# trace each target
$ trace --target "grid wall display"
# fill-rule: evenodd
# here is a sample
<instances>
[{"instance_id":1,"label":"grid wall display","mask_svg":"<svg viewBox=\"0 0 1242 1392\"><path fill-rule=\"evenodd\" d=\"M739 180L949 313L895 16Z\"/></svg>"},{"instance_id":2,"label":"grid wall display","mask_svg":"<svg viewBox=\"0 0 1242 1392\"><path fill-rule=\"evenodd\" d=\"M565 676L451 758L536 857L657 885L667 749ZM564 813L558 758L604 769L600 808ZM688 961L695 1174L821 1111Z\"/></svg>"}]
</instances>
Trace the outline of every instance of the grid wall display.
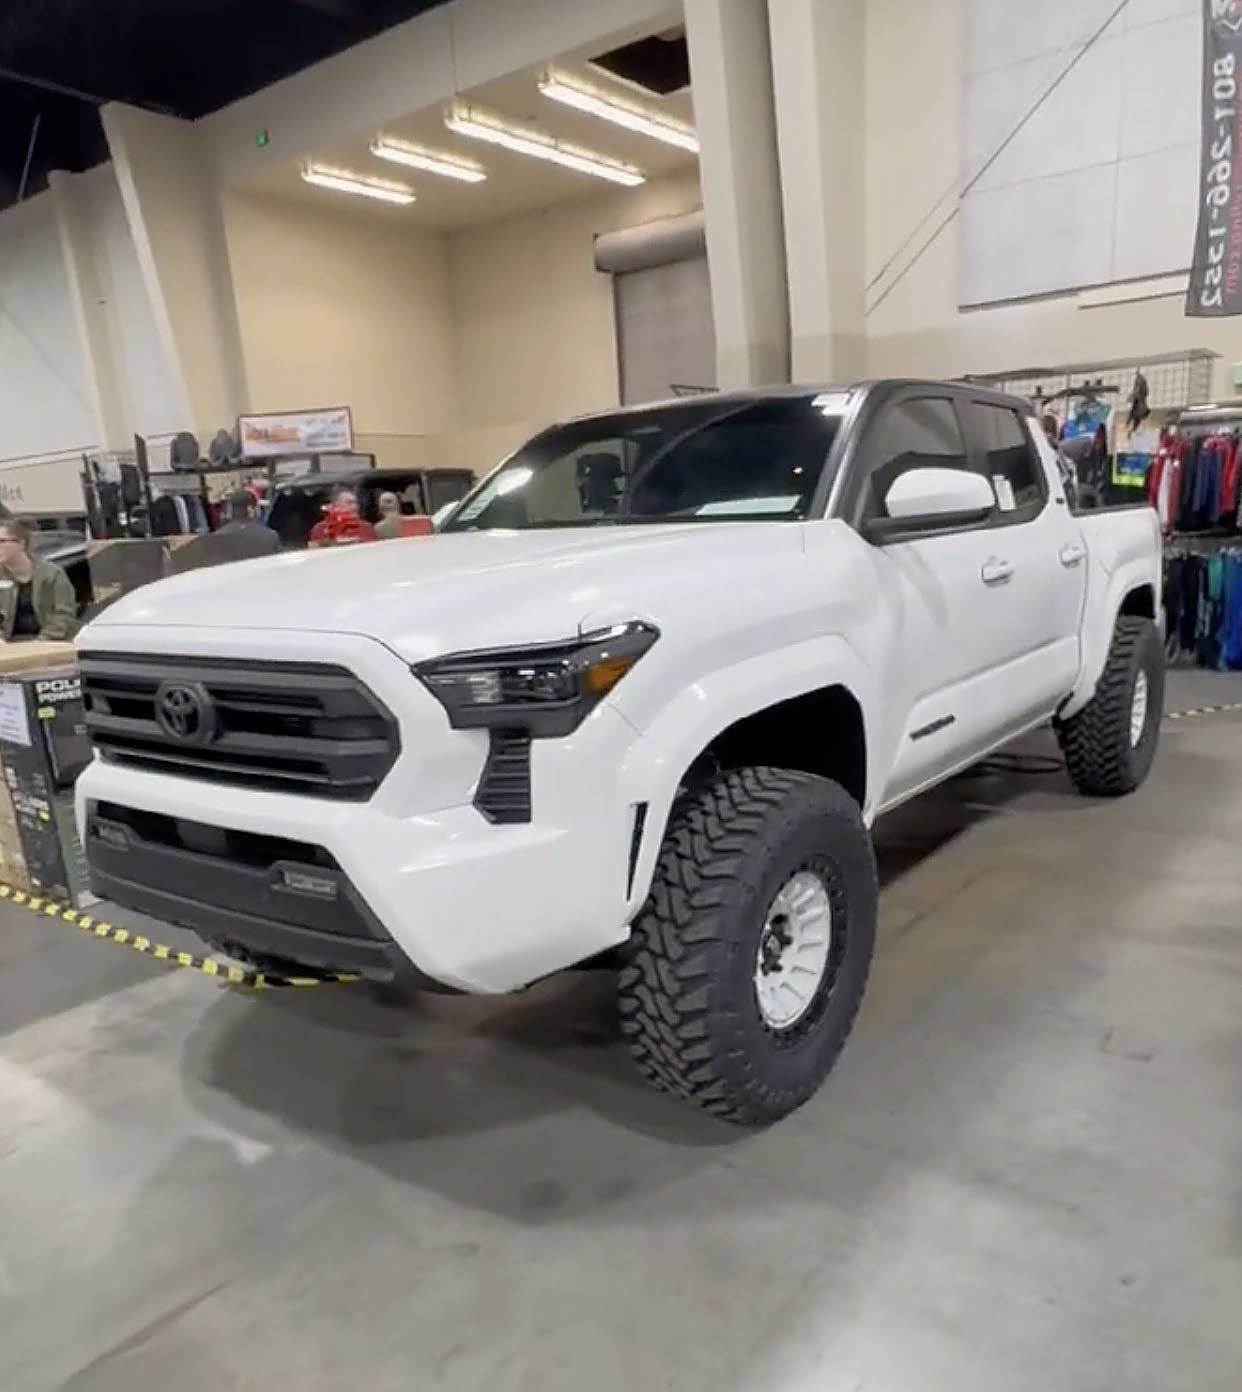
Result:
<instances>
[{"instance_id":1,"label":"grid wall display","mask_svg":"<svg viewBox=\"0 0 1242 1392\"><path fill-rule=\"evenodd\" d=\"M1210 402L1214 362L1219 355L1205 350L1193 350L1154 358L1138 358L1046 368L1019 369L1014 372L971 376L970 380L986 384L1028 401L1040 396L1045 397L1089 383L1115 388L1123 401L1130 393L1137 370L1141 370L1149 385L1149 405L1154 408L1178 409Z\"/></svg>"}]
</instances>

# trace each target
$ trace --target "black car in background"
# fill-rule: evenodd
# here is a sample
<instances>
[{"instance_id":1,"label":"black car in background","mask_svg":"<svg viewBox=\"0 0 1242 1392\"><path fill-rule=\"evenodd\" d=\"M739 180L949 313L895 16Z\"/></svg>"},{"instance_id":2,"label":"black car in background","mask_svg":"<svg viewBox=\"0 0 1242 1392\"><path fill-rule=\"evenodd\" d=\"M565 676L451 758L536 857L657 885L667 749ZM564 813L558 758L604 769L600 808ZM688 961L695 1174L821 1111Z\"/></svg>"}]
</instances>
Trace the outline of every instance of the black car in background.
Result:
<instances>
[{"instance_id":1,"label":"black car in background","mask_svg":"<svg viewBox=\"0 0 1242 1392\"><path fill-rule=\"evenodd\" d=\"M267 522L278 534L285 549L305 548L310 530L321 518L333 492L344 485L353 489L358 497L361 517L373 525L380 519L378 500L381 493L392 492L400 499L402 515L433 515L446 505L460 500L476 482L471 470L455 468L427 469L372 468L346 472L318 472L301 474L278 482Z\"/></svg>"}]
</instances>

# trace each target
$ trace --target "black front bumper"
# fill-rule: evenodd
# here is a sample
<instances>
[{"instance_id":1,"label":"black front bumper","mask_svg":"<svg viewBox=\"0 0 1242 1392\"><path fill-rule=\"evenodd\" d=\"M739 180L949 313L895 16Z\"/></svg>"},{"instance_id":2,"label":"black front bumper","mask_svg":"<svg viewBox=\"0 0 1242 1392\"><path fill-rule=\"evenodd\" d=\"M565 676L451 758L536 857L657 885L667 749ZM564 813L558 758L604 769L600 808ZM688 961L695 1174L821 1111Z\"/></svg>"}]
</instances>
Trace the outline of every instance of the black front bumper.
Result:
<instances>
[{"instance_id":1,"label":"black front bumper","mask_svg":"<svg viewBox=\"0 0 1242 1392\"><path fill-rule=\"evenodd\" d=\"M102 898L192 930L213 945L236 949L241 955L386 981L417 974L328 851L313 844L239 832L104 803L88 806L86 848L92 890Z\"/></svg>"}]
</instances>

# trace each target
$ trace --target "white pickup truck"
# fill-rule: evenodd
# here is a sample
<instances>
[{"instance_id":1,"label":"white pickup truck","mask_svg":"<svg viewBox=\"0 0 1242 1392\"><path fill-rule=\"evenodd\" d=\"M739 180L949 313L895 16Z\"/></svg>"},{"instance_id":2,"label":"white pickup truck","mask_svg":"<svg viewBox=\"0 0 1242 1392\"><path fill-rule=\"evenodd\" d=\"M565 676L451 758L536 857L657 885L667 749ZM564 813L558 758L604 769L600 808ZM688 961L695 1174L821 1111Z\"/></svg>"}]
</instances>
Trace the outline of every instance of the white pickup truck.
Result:
<instances>
[{"instance_id":1,"label":"white pickup truck","mask_svg":"<svg viewBox=\"0 0 1242 1392\"><path fill-rule=\"evenodd\" d=\"M193 929L217 948L262 966L302 965L471 992L509 992L577 963L617 963L622 1029L649 1080L721 1116L750 1125L778 1119L814 1094L842 1046L859 1007L872 956L878 895L869 827L876 817L1036 726L1053 721L1075 786L1086 795L1126 794L1146 777L1158 741L1163 685L1159 531L1145 508L1074 516L1043 432L1020 401L962 384L905 380L708 396L593 416L545 429L461 501L436 537L292 554L188 574L133 592L90 625L78 640L95 758L78 783L78 817L98 894Z\"/></svg>"}]
</instances>

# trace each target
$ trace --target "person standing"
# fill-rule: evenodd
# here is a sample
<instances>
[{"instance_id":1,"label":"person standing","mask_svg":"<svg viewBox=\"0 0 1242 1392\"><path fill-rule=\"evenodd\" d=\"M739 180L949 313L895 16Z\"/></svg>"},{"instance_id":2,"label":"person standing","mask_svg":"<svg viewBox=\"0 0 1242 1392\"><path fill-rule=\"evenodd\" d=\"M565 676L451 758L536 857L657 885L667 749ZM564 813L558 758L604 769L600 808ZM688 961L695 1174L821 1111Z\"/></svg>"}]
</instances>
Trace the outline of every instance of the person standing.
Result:
<instances>
[{"instance_id":1,"label":"person standing","mask_svg":"<svg viewBox=\"0 0 1242 1392\"><path fill-rule=\"evenodd\" d=\"M257 502L254 494L245 488L230 494L228 501L229 520L216 534L228 538L237 545L239 557L243 555L257 557L275 554L281 550L280 538L275 531L256 520Z\"/></svg>"},{"instance_id":2,"label":"person standing","mask_svg":"<svg viewBox=\"0 0 1242 1392\"><path fill-rule=\"evenodd\" d=\"M311 530L308 537L308 546L312 548L377 540L376 530L360 516L358 498L353 488L348 485L338 485L333 491L324 516Z\"/></svg>"},{"instance_id":3,"label":"person standing","mask_svg":"<svg viewBox=\"0 0 1242 1392\"><path fill-rule=\"evenodd\" d=\"M78 627L76 598L72 583L64 569L53 562L33 556L31 552L33 528L21 518L0 519L0 633L4 641L23 640L65 641L73 636Z\"/></svg>"},{"instance_id":4,"label":"person standing","mask_svg":"<svg viewBox=\"0 0 1242 1392\"><path fill-rule=\"evenodd\" d=\"M401 510L399 498L393 491L383 491L377 499L380 519L375 528L377 537L382 540L398 538L402 536L401 523Z\"/></svg>"}]
</instances>

